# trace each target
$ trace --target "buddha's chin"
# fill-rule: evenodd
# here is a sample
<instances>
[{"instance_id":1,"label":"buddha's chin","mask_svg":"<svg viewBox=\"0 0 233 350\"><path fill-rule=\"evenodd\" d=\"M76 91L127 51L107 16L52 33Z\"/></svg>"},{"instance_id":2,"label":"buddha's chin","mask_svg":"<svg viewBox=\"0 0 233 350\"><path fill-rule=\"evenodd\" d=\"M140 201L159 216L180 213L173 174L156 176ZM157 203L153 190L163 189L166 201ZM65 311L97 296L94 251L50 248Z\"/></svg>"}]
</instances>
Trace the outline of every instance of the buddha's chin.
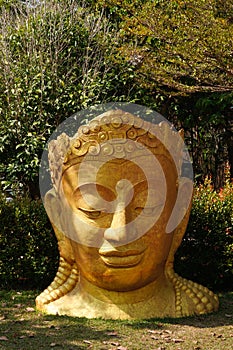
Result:
<instances>
[{"instance_id":1,"label":"buddha's chin","mask_svg":"<svg viewBox=\"0 0 233 350\"><path fill-rule=\"evenodd\" d=\"M122 263L114 261L114 265L111 260L111 264L105 264L105 269L104 273L100 276L88 276L91 277L87 279L88 282L97 287L103 290L114 292L126 292L135 291L150 285L153 281L154 283L160 275L160 273L156 274L156 277L154 273L143 275L142 270L140 263L136 263L136 259L133 263L133 260Z\"/></svg>"}]
</instances>

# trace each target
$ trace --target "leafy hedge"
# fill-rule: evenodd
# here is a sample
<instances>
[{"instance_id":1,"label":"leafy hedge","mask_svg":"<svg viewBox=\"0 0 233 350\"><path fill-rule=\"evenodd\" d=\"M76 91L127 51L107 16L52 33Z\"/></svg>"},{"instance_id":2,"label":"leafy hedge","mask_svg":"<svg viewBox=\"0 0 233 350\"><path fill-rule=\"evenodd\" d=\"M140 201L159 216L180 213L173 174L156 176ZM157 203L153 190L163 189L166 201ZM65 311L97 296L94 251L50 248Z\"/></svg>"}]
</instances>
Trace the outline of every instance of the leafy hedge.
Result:
<instances>
[{"instance_id":1,"label":"leafy hedge","mask_svg":"<svg viewBox=\"0 0 233 350\"><path fill-rule=\"evenodd\" d=\"M6 202L4 198L0 198L0 220L1 224L0 239L0 268L1 272L0 279L0 285L5 288L37 288L41 289L47 286L52 280L56 272L58 261L58 253L56 239L41 201L32 201L28 199L14 200L10 202Z\"/></svg>"},{"instance_id":2,"label":"leafy hedge","mask_svg":"<svg viewBox=\"0 0 233 350\"><path fill-rule=\"evenodd\" d=\"M185 277L198 282L206 286L215 290L230 290L233 285L233 189L233 185L228 178L224 187L218 192L214 190L210 179L206 179L204 184L196 188L194 193L193 204L189 222L186 232L181 245L178 250L176 256L175 265L176 271Z\"/></svg>"},{"instance_id":3,"label":"leafy hedge","mask_svg":"<svg viewBox=\"0 0 233 350\"><path fill-rule=\"evenodd\" d=\"M229 180L220 192L213 190L210 179L205 181L204 185L198 187L195 191L190 219L186 234L180 247L177 252L175 266L176 271L185 277L203 284L214 290L228 290L232 287L233 267L233 237L232 233L233 219L233 186ZM27 199L15 200L8 202L2 197L0 201L0 219L1 223L0 240L0 247L1 251L0 262L1 273L0 278L0 285L5 288L44 288L50 283L56 272L58 261L58 255L56 239L41 201L34 201Z\"/></svg>"}]
</instances>

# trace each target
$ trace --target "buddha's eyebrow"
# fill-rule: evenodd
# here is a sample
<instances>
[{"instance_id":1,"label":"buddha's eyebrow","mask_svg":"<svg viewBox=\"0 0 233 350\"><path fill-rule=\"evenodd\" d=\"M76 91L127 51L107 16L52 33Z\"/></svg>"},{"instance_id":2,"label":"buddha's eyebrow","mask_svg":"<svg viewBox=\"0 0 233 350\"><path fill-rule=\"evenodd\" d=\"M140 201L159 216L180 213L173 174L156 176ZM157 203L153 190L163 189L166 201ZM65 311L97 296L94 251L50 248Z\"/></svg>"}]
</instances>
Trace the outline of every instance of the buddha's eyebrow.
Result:
<instances>
[{"instance_id":1,"label":"buddha's eyebrow","mask_svg":"<svg viewBox=\"0 0 233 350\"><path fill-rule=\"evenodd\" d=\"M144 180L140 182L136 184L135 184L134 188L138 190L140 190L141 191L135 194L138 196L140 196L145 191L158 195L159 193L161 194L163 192L161 187L156 185L156 181L153 183L148 183L148 181Z\"/></svg>"},{"instance_id":2,"label":"buddha's eyebrow","mask_svg":"<svg viewBox=\"0 0 233 350\"><path fill-rule=\"evenodd\" d=\"M139 182L135 185L146 184L147 186L148 182L147 180L143 180Z\"/></svg>"},{"instance_id":3,"label":"buddha's eyebrow","mask_svg":"<svg viewBox=\"0 0 233 350\"><path fill-rule=\"evenodd\" d=\"M135 188L140 187L144 185L146 185L148 188L148 181L144 180L142 181L141 181L135 184L134 187Z\"/></svg>"},{"instance_id":4,"label":"buddha's eyebrow","mask_svg":"<svg viewBox=\"0 0 233 350\"><path fill-rule=\"evenodd\" d=\"M88 187L91 186L97 187L97 186L101 188L104 191L110 192L114 195L115 195L113 191L109 188L104 186L101 184L97 182L87 182L82 184L76 188L75 189L73 192L73 194L77 193L79 191L80 193L84 191L91 193L93 193L92 191L88 191ZM97 190L98 192L98 189Z\"/></svg>"}]
</instances>

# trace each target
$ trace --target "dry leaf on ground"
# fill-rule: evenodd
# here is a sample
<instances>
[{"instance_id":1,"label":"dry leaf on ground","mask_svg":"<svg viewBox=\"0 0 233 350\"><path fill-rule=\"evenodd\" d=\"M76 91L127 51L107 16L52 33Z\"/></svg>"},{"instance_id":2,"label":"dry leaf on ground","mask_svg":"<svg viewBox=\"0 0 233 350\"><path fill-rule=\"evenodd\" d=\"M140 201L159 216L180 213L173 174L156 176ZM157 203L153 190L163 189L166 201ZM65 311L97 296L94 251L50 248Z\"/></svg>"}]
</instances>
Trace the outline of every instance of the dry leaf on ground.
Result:
<instances>
[{"instance_id":1,"label":"dry leaf on ground","mask_svg":"<svg viewBox=\"0 0 233 350\"><path fill-rule=\"evenodd\" d=\"M8 341L9 339L5 336L1 336L0 339L2 341Z\"/></svg>"}]
</instances>

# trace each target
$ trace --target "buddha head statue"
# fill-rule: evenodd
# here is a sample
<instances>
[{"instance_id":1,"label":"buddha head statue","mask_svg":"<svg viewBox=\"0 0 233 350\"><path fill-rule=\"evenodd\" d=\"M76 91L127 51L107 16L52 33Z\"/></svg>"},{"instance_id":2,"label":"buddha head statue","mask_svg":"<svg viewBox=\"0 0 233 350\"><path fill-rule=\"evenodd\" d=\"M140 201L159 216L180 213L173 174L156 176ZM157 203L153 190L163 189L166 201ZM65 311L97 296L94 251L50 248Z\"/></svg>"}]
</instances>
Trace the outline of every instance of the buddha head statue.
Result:
<instances>
[{"instance_id":1,"label":"buddha head statue","mask_svg":"<svg viewBox=\"0 0 233 350\"><path fill-rule=\"evenodd\" d=\"M182 240L187 225L191 207L192 187L192 180L183 174L184 156L184 145L182 135L164 121L157 124L153 124L122 110L109 110L79 128L74 137L70 138L64 133L49 143L49 162L53 188L45 194L44 203L58 241L60 261L57 273L51 285L36 298L37 308L51 314L56 314L90 318L135 319L158 317L179 317L210 312L218 309L218 299L213 293L203 286L178 276L173 269L174 255Z\"/></svg>"}]
</instances>

